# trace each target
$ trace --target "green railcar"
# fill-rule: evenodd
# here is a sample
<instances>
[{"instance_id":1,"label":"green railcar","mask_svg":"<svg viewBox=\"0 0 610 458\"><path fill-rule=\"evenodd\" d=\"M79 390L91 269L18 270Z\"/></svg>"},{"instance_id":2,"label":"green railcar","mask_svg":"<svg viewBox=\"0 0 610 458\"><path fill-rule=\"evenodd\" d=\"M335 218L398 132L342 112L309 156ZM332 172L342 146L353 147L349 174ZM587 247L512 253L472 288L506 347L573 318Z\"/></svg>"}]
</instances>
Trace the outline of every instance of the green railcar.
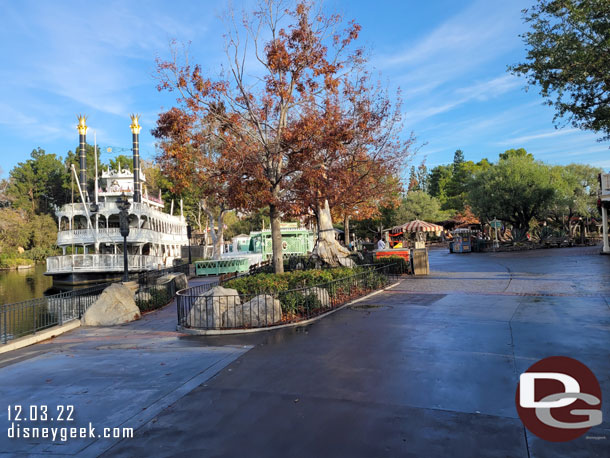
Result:
<instances>
[{"instance_id":1,"label":"green railcar","mask_svg":"<svg viewBox=\"0 0 610 458\"><path fill-rule=\"evenodd\" d=\"M194 264L197 277L198 276L219 275L236 272L239 273L248 271L250 263L250 260L246 258L228 258L228 259L196 261Z\"/></svg>"},{"instance_id":2,"label":"green railcar","mask_svg":"<svg viewBox=\"0 0 610 458\"><path fill-rule=\"evenodd\" d=\"M313 250L314 244L314 236L312 232L306 229L298 228L281 228L283 253L285 257L297 255L305 255ZM272 254L272 239L270 230L251 232L248 252L253 253L261 253L264 259L270 258Z\"/></svg>"}]
</instances>

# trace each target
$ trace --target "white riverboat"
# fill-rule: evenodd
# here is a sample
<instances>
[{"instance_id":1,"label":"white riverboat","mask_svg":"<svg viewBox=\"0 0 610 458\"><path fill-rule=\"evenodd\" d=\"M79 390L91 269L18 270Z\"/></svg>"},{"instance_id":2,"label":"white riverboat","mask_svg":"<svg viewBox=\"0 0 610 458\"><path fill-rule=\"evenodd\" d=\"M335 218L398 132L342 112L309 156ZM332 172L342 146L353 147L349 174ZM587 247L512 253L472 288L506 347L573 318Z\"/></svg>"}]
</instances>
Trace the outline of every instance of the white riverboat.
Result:
<instances>
[{"instance_id":1,"label":"white riverboat","mask_svg":"<svg viewBox=\"0 0 610 458\"><path fill-rule=\"evenodd\" d=\"M47 275L53 276L55 286L72 286L120 279L124 270L123 239L120 228L120 205L123 200L129 201L128 217L129 231L127 238L128 269L130 273L160 269L172 266L175 260L180 258L181 247L188 245L186 221L180 208L180 217L165 213L163 200L148 195L145 185L146 179L139 166L139 126L137 116L132 116L132 124L134 161L133 174L129 169L107 170L101 172L101 182L91 197L85 188L80 183L86 182L85 144L84 131L84 118L79 118L79 131L81 135L80 175L77 180L81 202L63 205L56 213L59 226L57 244L62 250L62 255L47 258Z\"/></svg>"}]
</instances>

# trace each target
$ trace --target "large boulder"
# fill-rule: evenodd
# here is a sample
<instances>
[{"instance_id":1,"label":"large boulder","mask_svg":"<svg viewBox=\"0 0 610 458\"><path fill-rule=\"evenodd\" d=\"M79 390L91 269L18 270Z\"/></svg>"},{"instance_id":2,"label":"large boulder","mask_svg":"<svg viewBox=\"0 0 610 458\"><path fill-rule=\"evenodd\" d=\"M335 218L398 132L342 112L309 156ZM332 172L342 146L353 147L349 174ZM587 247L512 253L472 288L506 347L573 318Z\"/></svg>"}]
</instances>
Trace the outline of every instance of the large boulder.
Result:
<instances>
[{"instance_id":1,"label":"large boulder","mask_svg":"<svg viewBox=\"0 0 610 458\"><path fill-rule=\"evenodd\" d=\"M228 307L222 316L223 325L227 327L234 327L249 326L256 327L269 325L280 322L282 318L282 313L280 301L272 296L261 294L246 302L242 305L237 305L233 307Z\"/></svg>"},{"instance_id":2,"label":"large boulder","mask_svg":"<svg viewBox=\"0 0 610 458\"><path fill-rule=\"evenodd\" d=\"M187 317L187 324L189 327L208 328L220 328L224 326L222 319L224 313L233 308L241 304L241 301L237 290L220 286L215 286L197 298L194 302Z\"/></svg>"},{"instance_id":3,"label":"large boulder","mask_svg":"<svg viewBox=\"0 0 610 458\"><path fill-rule=\"evenodd\" d=\"M121 284L115 283L105 289L97 300L86 311L81 320L82 325L87 326L104 326L120 324L130 322L139 319L141 316L140 311L135 302L133 293L128 287Z\"/></svg>"},{"instance_id":4,"label":"large boulder","mask_svg":"<svg viewBox=\"0 0 610 458\"><path fill-rule=\"evenodd\" d=\"M156 285L165 285L173 280L175 283L176 292L177 291L184 289L188 287L188 281L186 275L183 273L170 273L160 277L156 279Z\"/></svg>"},{"instance_id":5,"label":"large boulder","mask_svg":"<svg viewBox=\"0 0 610 458\"><path fill-rule=\"evenodd\" d=\"M314 295L320 304L317 304L321 307L327 308L331 306L331 299L328 290L324 288L318 287L313 287L302 290L302 294L305 296Z\"/></svg>"}]
</instances>

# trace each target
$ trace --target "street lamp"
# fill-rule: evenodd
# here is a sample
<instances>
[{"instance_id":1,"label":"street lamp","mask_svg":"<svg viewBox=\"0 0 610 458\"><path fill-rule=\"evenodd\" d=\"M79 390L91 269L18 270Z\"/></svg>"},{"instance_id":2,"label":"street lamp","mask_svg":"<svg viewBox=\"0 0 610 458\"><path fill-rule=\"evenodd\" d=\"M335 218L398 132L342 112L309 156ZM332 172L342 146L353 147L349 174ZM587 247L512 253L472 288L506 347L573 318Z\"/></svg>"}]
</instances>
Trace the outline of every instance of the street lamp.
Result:
<instances>
[{"instance_id":1,"label":"street lamp","mask_svg":"<svg viewBox=\"0 0 610 458\"><path fill-rule=\"evenodd\" d=\"M192 230L190 217L191 216L187 215L187 228L188 248L188 263L190 267L190 265L192 261L191 252L191 240Z\"/></svg>"},{"instance_id":2,"label":"street lamp","mask_svg":"<svg viewBox=\"0 0 610 458\"><path fill-rule=\"evenodd\" d=\"M130 231L129 226L129 216L128 211L131 205L126 196L123 192L121 196L117 201L117 205L120 211L119 213L120 223L120 233L123 238L124 271L123 281L128 283L129 279L128 265L127 244L127 237Z\"/></svg>"}]
</instances>

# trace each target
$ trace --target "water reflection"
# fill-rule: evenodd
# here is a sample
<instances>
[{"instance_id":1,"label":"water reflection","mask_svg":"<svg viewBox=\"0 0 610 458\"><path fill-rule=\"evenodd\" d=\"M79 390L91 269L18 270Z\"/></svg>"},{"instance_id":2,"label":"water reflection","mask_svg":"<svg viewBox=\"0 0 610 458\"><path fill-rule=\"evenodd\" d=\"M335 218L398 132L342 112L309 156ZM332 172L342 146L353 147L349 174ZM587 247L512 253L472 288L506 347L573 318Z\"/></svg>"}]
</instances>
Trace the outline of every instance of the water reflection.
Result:
<instances>
[{"instance_id":1,"label":"water reflection","mask_svg":"<svg viewBox=\"0 0 610 458\"><path fill-rule=\"evenodd\" d=\"M52 286L52 278L44 275L46 268L46 264L39 264L31 269L0 271L0 304L6 304L23 301L43 296Z\"/></svg>"}]
</instances>

